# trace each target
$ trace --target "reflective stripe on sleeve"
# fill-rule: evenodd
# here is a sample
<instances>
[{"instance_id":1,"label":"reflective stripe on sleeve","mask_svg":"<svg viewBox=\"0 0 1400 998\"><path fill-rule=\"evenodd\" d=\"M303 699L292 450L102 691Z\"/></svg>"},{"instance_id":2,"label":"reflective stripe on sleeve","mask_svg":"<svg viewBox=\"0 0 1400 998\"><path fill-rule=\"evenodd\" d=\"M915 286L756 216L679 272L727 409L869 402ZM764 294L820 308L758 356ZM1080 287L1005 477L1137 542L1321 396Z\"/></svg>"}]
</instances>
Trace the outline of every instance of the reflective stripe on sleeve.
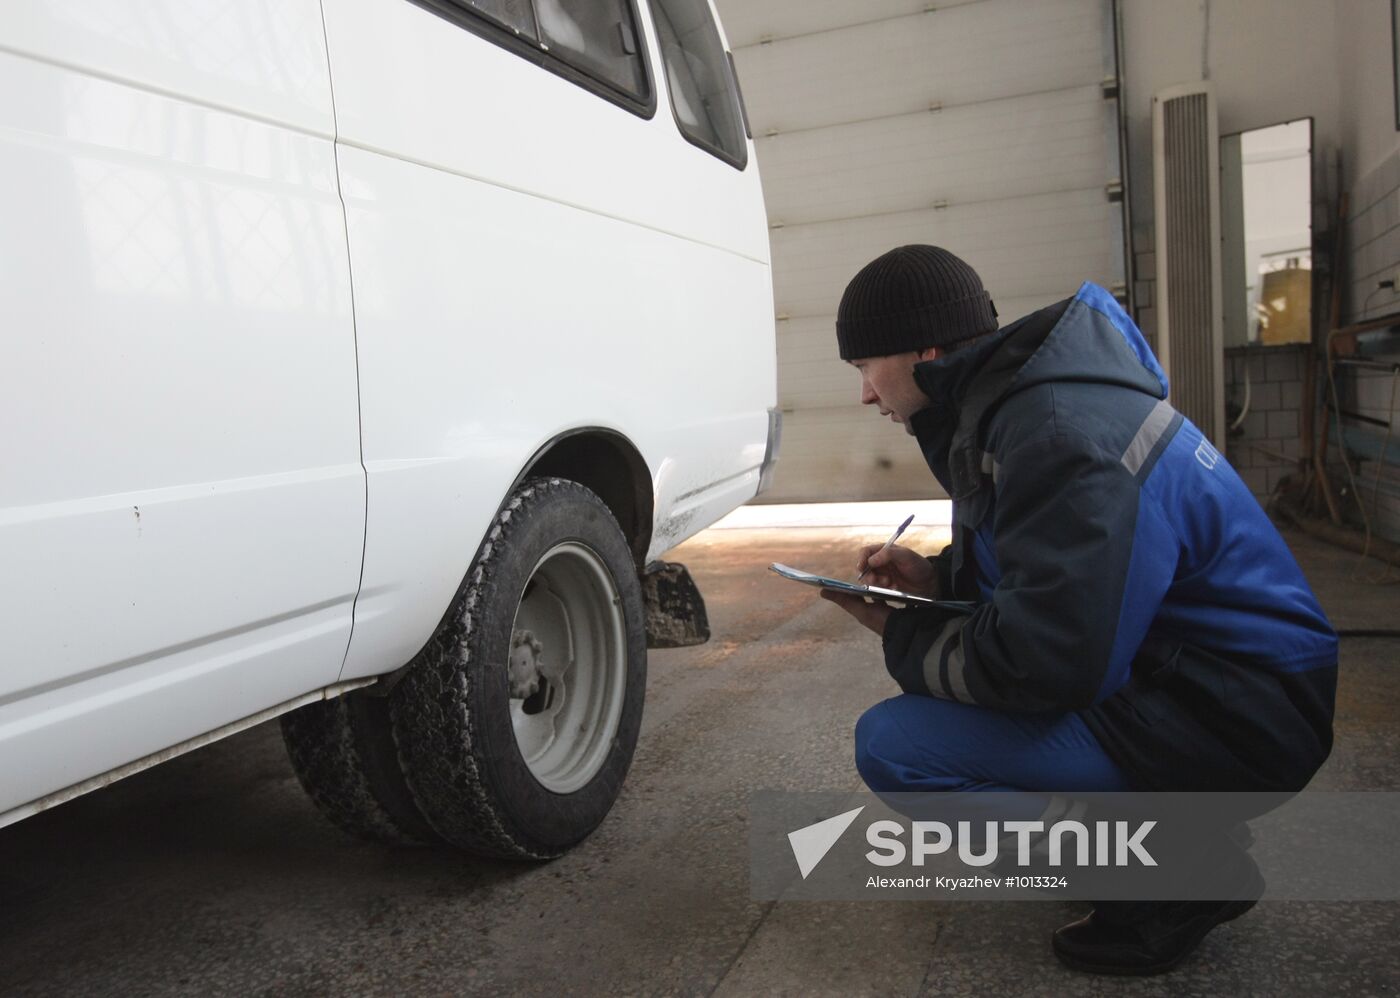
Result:
<instances>
[{"instance_id":1,"label":"reflective stripe on sleeve","mask_svg":"<svg viewBox=\"0 0 1400 998\"><path fill-rule=\"evenodd\" d=\"M960 642L960 632L970 618L960 615L947 621L925 657L923 665L924 682L932 695L966 703L974 702L967 689L963 674L964 658Z\"/></svg>"},{"instance_id":2,"label":"reflective stripe on sleeve","mask_svg":"<svg viewBox=\"0 0 1400 998\"><path fill-rule=\"evenodd\" d=\"M1136 476L1158 442L1170 427L1175 411L1170 404L1163 400L1155 405L1143 422L1122 456L1122 463L1131 475Z\"/></svg>"}]
</instances>

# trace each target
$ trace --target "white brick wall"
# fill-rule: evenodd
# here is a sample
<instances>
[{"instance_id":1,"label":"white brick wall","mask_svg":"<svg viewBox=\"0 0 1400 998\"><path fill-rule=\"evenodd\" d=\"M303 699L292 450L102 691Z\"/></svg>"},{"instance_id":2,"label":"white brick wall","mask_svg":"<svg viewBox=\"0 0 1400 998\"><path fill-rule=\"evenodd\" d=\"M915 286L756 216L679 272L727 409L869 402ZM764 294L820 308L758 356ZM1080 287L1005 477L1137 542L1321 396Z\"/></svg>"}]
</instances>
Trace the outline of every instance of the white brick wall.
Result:
<instances>
[{"instance_id":1,"label":"white brick wall","mask_svg":"<svg viewBox=\"0 0 1400 998\"><path fill-rule=\"evenodd\" d=\"M1304 352L1302 347L1243 347L1226 350L1226 406L1236 415L1245 401L1245 380L1249 380L1249 406L1243 424L1227 438L1227 457L1261 503L1266 501L1283 477L1295 471L1300 452L1300 410Z\"/></svg>"}]
</instances>

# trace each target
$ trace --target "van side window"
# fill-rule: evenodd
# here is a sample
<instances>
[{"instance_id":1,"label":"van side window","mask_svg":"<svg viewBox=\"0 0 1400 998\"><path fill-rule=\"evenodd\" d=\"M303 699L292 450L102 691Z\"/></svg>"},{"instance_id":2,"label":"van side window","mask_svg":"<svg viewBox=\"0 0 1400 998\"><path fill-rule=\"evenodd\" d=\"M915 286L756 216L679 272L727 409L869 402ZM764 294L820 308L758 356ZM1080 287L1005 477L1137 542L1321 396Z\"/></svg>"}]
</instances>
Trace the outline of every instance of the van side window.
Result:
<instances>
[{"instance_id":1,"label":"van side window","mask_svg":"<svg viewBox=\"0 0 1400 998\"><path fill-rule=\"evenodd\" d=\"M411 0L420 5L640 115L650 117L655 105L642 47L633 0Z\"/></svg>"},{"instance_id":2,"label":"van side window","mask_svg":"<svg viewBox=\"0 0 1400 998\"><path fill-rule=\"evenodd\" d=\"M634 24L627 0L536 0L535 9L539 20L540 40L554 54L584 71L634 95L642 96L646 93L647 83Z\"/></svg>"},{"instance_id":3,"label":"van side window","mask_svg":"<svg viewBox=\"0 0 1400 998\"><path fill-rule=\"evenodd\" d=\"M651 0L673 109L680 129L688 140L742 170L748 160L744 125L735 81L707 0Z\"/></svg>"}]
</instances>

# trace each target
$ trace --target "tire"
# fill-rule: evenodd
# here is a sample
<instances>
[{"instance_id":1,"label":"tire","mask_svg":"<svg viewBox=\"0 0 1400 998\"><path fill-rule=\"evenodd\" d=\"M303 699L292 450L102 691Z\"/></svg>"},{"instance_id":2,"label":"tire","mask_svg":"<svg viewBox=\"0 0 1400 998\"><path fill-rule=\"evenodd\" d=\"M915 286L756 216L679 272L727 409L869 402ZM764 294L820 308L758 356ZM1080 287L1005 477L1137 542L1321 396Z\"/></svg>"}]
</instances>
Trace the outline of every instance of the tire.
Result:
<instances>
[{"instance_id":1,"label":"tire","mask_svg":"<svg viewBox=\"0 0 1400 998\"><path fill-rule=\"evenodd\" d=\"M333 699L312 703L282 715L281 730L291 763L301 785L318 809L340 828L362 838L396 844L420 844L441 842L415 806L400 771L389 727L387 704L383 698L357 691Z\"/></svg>"},{"instance_id":2,"label":"tire","mask_svg":"<svg viewBox=\"0 0 1400 998\"><path fill-rule=\"evenodd\" d=\"M531 478L513 492L494 521L445 622L389 696L389 713L403 775L421 814L442 840L487 856L542 860L560 855L596 829L617 798L635 749L643 707L646 667L645 615L636 568L627 542L607 506L588 488L560 478Z\"/></svg>"}]
</instances>

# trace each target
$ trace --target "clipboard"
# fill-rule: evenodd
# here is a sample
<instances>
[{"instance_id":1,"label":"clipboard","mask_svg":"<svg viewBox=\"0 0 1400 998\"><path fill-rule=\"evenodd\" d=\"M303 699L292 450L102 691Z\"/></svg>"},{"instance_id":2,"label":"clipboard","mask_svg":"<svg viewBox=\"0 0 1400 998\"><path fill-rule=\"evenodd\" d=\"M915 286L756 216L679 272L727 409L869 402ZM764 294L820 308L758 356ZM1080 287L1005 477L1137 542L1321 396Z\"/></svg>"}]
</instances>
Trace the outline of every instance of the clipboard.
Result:
<instances>
[{"instance_id":1,"label":"clipboard","mask_svg":"<svg viewBox=\"0 0 1400 998\"><path fill-rule=\"evenodd\" d=\"M866 598L890 604L901 604L913 607L926 607L963 614L971 614L977 606L973 602L937 600L908 593L820 576L777 563L771 563L769 569L781 577L807 585Z\"/></svg>"}]
</instances>

